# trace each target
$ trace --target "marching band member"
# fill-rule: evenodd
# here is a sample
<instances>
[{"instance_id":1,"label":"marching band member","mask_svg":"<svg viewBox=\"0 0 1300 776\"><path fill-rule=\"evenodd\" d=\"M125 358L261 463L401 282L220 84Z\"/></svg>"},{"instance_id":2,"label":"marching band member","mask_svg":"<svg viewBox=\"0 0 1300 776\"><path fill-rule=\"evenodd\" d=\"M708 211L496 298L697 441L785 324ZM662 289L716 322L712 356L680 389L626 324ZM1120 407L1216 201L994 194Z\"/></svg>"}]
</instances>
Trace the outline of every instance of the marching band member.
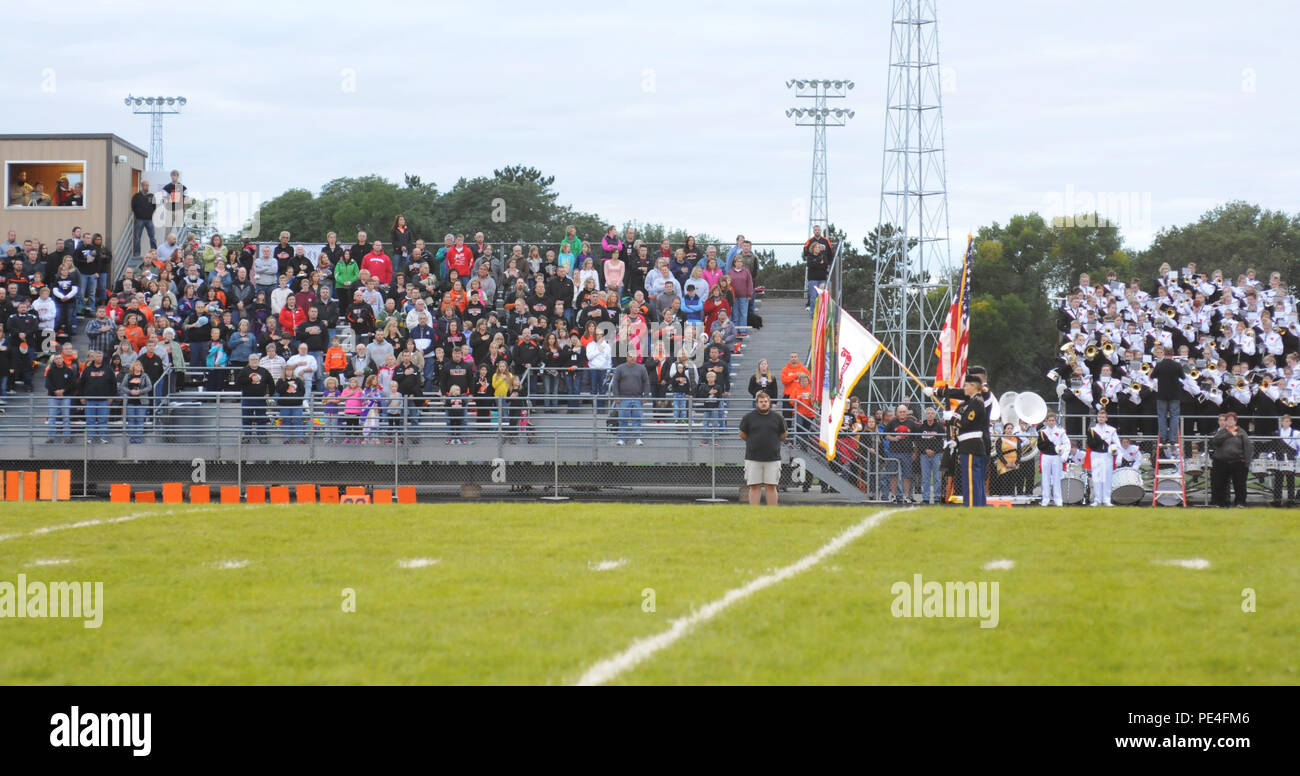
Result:
<instances>
[{"instance_id":1,"label":"marching band member","mask_svg":"<svg viewBox=\"0 0 1300 776\"><path fill-rule=\"evenodd\" d=\"M1038 431L1037 444L1040 455L1042 471L1041 506L1048 506L1050 500L1058 507L1063 506L1063 499L1061 485L1061 478L1064 460L1068 460L1071 453L1071 442L1064 429L1057 425L1057 417L1055 412L1049 411L1042 426Z\"/></svg>"},{"instance_id":2,"label":"marching band member","mask_svg":"<svg viewBox=\"0 0 1300 776\"><path fill-rule=\"evenodd\" d=\"M1097 412L1097 421L1089 430L1086 443L1090 453L1089 459L1092 473L1093 493L1092 506L1114 506L1111 502L1111 476L1114 465L1114 455L1120 451L1120 441L1114 428L1107 424L1107 411L1103 409Z\"/></svg>"},{"instance_id":3,"label":"marching band member","mask_svg":"<svg viewBox=\"0 0 1300 776\"><path fill-rule=\"evenodd\" d=\"M1295 461L1300 455L1300 431L1292 427L1292 417L1288 414L1283 414L1280 419L1280 426L1276 432L1280 442L1277 447L1277 458L1284 461ZM1287 494L1286 506L1293 506L1295 502L1295 476L1293 472L1283 472L1279 470L1274 470L1272 478L1272 499L1271 506L1282 507L1281 491L1284 477L1286 482Z\"/></svg>"},{"instance_id":4,"label":"marching band member","mask_svg":"<svg viewBox=\"0 0 1300 776\"><path fill-rule=\"evenodd\" d=\"M1142 462L1142 454L1137 444L1133 443L1131 439L1126 437L1121 437L1120 442L1120 450L1118 458L1116 462L1116 469L1123 468L1130 468L1135 470L1139 470Z\"/></svg>"}]
</instances>

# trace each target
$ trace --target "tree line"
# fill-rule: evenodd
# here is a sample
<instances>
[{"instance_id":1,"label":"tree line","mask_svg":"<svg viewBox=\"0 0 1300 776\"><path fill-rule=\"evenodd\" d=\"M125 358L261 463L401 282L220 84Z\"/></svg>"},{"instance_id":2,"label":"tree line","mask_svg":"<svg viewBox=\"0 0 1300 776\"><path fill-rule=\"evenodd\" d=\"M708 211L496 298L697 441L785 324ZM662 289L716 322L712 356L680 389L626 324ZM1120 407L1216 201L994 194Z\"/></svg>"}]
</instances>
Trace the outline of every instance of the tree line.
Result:
<instances>
[{"instance_id":1,"label":"tree line","mask_svg":"<svg viewBox=\"0 0 1300 776\"><path fill-rule=\"evenodd\" d=\"M1124 281L1136 276L1150 293L1162 263L1178 268L1192 262L1204 270L1220 269L1231 279L1251 268L1264 275L1277 270L1293 289L1300 274L1300 216L1233 200L1209 211L1193 223L1161 230L1145 251L1126 250L1120 228L1097 218L1076 218L1071 226L1031 212L980 227L976 233L972 285L970 361L987 367L999 390L1051 390L1045 375L1056 354L1055 314L1058 301L1085 271L1100 281L1111 268ZM415 234L436 245L444 233L472 234L482 230L492 242L559 242L571 225L583 240L598 241L612 222L561 203L553 178L534 168L516 165L494 170L493 175L459 179L447 192L410 174L399 184L378 176L333 179L317 193L294 188L261 205L260 218L264 240L273 240L280 230L289 230L294 241L323 242L327 232L336 231L341 242L350 242L359 230L386 241L396 214L403 213ZM831 223L826 234L837 245L843 266L843 305L870 326L876 264L892 231L892 225L878 226L857 242ZM691 233L701 246L716 244L725 252L733 240L656 223L623 222L618 229L635 226L640 238L653 245L666 238L678 245ZM803 288L803 266L760 250L759 283L770 288Z\"/></svg>"}]
</instances>

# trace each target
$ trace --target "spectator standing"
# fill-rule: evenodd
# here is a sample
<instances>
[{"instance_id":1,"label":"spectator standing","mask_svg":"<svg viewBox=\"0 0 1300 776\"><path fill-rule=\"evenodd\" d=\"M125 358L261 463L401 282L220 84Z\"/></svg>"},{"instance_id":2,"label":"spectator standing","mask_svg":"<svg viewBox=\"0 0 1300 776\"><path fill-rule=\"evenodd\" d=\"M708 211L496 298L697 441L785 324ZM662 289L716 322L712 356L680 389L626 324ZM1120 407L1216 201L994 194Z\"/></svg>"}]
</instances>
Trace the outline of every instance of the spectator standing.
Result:
<instances>
[{"instance_id":1,"label":"spectator standing","mask_svg":"<svg viewBox=\"0 0 1300 776\"><path fill-rule=\"evenodd\" d=\"M917 441L921 483L920 489L922 502L926 504L938 503L941 496L941 466L943 447L946 437L946 427L943 422L937 418L937 412L935 406L926 406L924 420L917 429L920 435Z\"/></svg>"},{"instance_id":2,"label":"spectator standing","mask_svg":"<svg viewBox=\"0 0 1300 776\"><path fill-rule=\"evenodd\" d=\"M1223 424L1210 440L1209 447L1212 464L1211 475L1212 503L1216 506L1228 508L1227 488L1230 482L1234 493L1234 506L1241 508L1246 506L1246 485L1249 462L1253 455L1252 442L1244 429L1238 426L1236 413L1228 412L1223 416Z\"/></svg>"},{"instance_id":3,"label":"spectator standing","mask_svg":"<svg viewBox=\"0 0 1300 776\"><path fill-rule=\"evenodd\" d=\"M785 421L781 414L773 409L770 396L763 390L755 394L756 408L745 415L740 422L739 435L746 445L744 461L746 481L749 491L749 503L757 507L765 491L768 506L774 506L778 503L777 487L779 483L781 466L780 454L782 442L786 439L787 429Z\"/></svg>"},{"instance_id":4,"label":"spectator standing","mask_svg":"<svg viewBox=\"0 0 1300 776\"><path fill-rule=\"evenodd\" d=\"M635 444L639 446L644 444L641 435L644 398L650 394L650 377L644 366L638 362L635 354L629 354L625 362L614 369L611 381L611 392L618 400L619 424L619 437L615 440L615 444L621 446L625 444L626 439L635 434Z\"/></svg>"},{"instance_id":5,"label":"spectator standing","mask_svg":"<svg viewBox=\"0 0 1300 776\"><path fill-rule=\"evenodd\" d=\"M141 232L147 233L150 241L151 250L156 250L158 246L153 218L157 206L153 197L149 191L149 181L141 179L139 191L132 196L131 207L133 218L133 256L141 256Z\"/></svg>"},{"instance_id":6,"label":"spectator standing","mask_svg":"<svg viewBox=\"0 0 1300 776\"><path fill-rule=\"evenodd\" d=\"M184 222L185 210L189 200L186 195L187 189L180 181L180 174L178 170L171 170L170 175L170 182L162 187L165 196L167 215L167 228L169 236L179 232ZM177 232L172 232L173 228Z\"/></svg>"},{"instance_id":7,"label":"spectator standing","mask_svg":"<svg viewBox=\"0 0 1300 776\"><path fill-rule=\"evenodd\" d=\"M831 261L831 257L826 251L824 243L811 240L805 245L804 254L807 273L806 287L807 303L810 314L814 307L819 291L824 288L828 278Z\"/></svg>"},{"instance_id":8,"label":"spectator standing","mask_svg":"<svg viewBox=\"0 0 1300 776\"><path fill-rule=\"evenodd\" d=\"M99 351L89 351L88 356L89 362L83 370L80 377L78 391L85 406L87 440L104 444L108 443L107 431L108 401L118 395L118 385L114 374L110 366L104 362L103 353Z\"/></svg>"},{"instance_id":9,"label":"spectator standing","mask_svg":"<svg viewBox=\"0 0 1300 776\"><path fill-rule=\"evenodd\" d=\"M897 503L912 503L913 460L915 453L915 443L909 436L919 431L919 426L910 416L910 409L905 405L898 405L894 419L885 430L885 438L889 445L889 457L897 462L898 472L896 478L891 478L889 500L893 500Z\"/></svg>"}]
</instances>

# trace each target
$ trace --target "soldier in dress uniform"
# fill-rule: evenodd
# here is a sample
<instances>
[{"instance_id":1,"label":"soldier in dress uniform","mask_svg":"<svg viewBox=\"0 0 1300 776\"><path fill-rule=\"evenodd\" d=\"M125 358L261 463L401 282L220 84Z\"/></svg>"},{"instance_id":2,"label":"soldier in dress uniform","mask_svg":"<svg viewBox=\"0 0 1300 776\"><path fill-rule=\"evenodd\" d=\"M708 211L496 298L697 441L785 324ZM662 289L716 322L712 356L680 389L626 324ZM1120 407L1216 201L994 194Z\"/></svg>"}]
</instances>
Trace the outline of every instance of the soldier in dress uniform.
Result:
<instances>
[{"instance_id":1,"label":"soldier in dress uniform","mask_svg":"<svg viewBox=\"0 0 1300 776\"><path fill-rule=\"evenodd\" d=\"M924 390L926 397L935 396L947 399L956 399L962 402L955 411L945 411L944 418L956 425L957 436L955 441L965 506L986 506L985 487L989 445L989 431L988 408L984 398L981 394L984 387L981 377L974 373L967 373L961 389L945 389L938 392L928 386Z\"/></svg>"}]
</instances>

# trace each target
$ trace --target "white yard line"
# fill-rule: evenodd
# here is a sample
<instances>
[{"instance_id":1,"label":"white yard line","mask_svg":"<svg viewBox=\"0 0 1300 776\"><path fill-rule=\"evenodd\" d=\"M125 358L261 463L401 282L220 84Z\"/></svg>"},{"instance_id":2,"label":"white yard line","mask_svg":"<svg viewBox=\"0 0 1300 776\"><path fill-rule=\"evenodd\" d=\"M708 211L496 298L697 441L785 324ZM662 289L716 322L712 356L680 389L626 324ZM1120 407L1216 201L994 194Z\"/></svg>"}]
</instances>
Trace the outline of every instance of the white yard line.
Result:
<instances>
[{"instance_id":1,"label":"white yard line","mask_svg":"<svg viewBox=\"0 0 1300 776\"><path fill-rule=\"evenodd\" d=\"M652 636L636 639L622 652L594 664L574 683L580 686L599 685L610 681L683 638L697 626L713 618L729 607L763 589L791 578L813 567L858 539L892 515L909 509L884 510L871 515L841 533L816 551L789 565L756 579L741 587L732 589L718 599L684 617L673 621L668 630Z\"/></svg>"},{"instance_id":2,"label":"white yard line","mask_svg":"<svg viewBox=\"0 0 1300 776\"><path fill-rule=\"evenodd\" d=\"M25 533L0 535L0 541L27 536L38 536L57 531L132 521L151 516L165 516L191 514L215 510L208 508L203 509L179 510L170 510L158 512L140 512L112 518L94 519L65 524L54 525L37 528Z\"/></svg>"},{"instance_id":3,"label":"white yard line","mask_svg":"<svg viewBox=\"0 0 1300 776\"><path fill-rule=\"evenodd\" d=\"M588 562L589 569L595 571L607 571L616 569L626 564L628 559L622 558L621 559L610 561L601 561L595 564Z\"/></svg>"},{"instance_id":4,"label":"white yard line","mask_svg":"<svg viewBox=\"0 0 1300 776\"><path fill-rule=\"evenodd\" d=\"M211 564L215 569L238 569L248 566L251 561L244 559L242 560L227 560Z\"/></svg>"},{"instance_id":5,"label":"white yard line","mask_svg":"<svg viewBox=\"0 0 1300 776\"><path fill-rule=\"evenodd\" d=\"M982 566L982 570L1009 570L1015 567L1015 561L1007 559L1001 559L997 560L991 561Z\"/></svg>"},{"instance_id":6,"label":"white yard line","mask_svg":"<svg viewBox=\"0 0 1300 776\"><path fill-rule=\"evenodd\" d=\"M28 566L44 566L61 565L71 563L70 559L35 559Z\"/></svg>"},{"instance_id":7,"label":"white yard line","mask_svg":"<svg viewBox=\"0 0 1300 776\"><path fill-rule=\"evenodd\" d=\"M1152 562L1161 565L1170 565L1195 570L1201 570L1209 568L1211 564L1208 560L1201 558L1192 558L1190 559L1160 560Z\"/></svg>"},{"instance_id":8,"label":"white yard line","mask_svg":"<svg viewBox=\"0 0 1300 776\"><path fill-rule=\"evenodd\" d=\"M431 558L413 558L415 559L399 560L398 563L399 567L406 569L422 568L431 566L439 563L441 559Z\"/></svg>"}]
</instances>

